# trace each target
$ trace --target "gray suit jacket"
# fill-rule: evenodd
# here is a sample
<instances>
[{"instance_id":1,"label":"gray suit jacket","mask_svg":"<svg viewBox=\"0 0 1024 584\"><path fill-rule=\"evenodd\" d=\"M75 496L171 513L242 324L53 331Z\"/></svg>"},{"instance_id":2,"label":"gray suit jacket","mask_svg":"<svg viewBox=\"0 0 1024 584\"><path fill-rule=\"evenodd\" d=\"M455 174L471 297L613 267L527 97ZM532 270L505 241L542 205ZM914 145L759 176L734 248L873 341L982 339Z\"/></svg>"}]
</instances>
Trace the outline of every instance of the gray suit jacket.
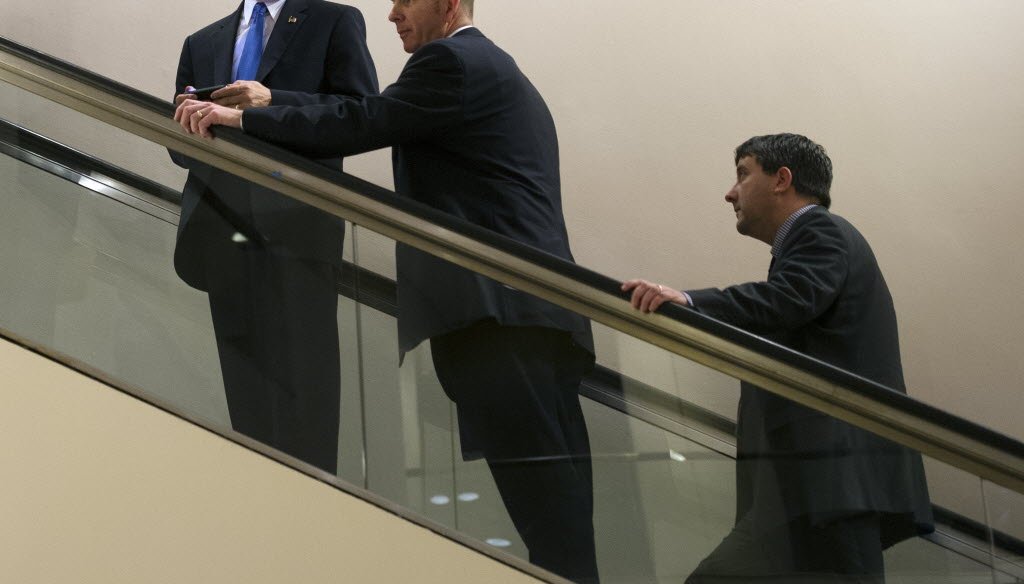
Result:
<instances>
[{"instance_id":1,"label":"gray suit jacket","mask_svg":"<svg viewBox=\"0 0 1024 584\"><path fill-rule=\"evenodd\" d=\"M757 525L767 528L806 514L816 523L868 511L883 512L883 539L886 546L931 527L931 513L920 455L858 428L744 382L738 411L737 519L754 512ZM895 312L890 294L869 244L849 222L818 206L797 219L770 268L767 281L744 284L727 288L689 291L696 310L896 390L905 393Z\"/></svg>"}]
</instances>

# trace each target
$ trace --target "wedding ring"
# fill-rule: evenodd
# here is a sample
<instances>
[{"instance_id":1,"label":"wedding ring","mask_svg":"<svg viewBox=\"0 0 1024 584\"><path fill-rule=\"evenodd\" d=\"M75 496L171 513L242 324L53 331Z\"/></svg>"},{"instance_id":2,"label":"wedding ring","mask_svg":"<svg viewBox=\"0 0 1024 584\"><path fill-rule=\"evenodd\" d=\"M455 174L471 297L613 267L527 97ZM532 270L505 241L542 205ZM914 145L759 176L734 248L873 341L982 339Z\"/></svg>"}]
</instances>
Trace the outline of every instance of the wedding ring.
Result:
<instances>
[{"instance_id":1,"label":"wedding ring","mask_svg":"<svg viewBox=\"0 0 1024 584\"><path fill-rule=\"evenodd\" d=\"M198 113L198 117L201 119L202 119L204 115L203 111L199 111Z\"/></svg>"}]
</instances>

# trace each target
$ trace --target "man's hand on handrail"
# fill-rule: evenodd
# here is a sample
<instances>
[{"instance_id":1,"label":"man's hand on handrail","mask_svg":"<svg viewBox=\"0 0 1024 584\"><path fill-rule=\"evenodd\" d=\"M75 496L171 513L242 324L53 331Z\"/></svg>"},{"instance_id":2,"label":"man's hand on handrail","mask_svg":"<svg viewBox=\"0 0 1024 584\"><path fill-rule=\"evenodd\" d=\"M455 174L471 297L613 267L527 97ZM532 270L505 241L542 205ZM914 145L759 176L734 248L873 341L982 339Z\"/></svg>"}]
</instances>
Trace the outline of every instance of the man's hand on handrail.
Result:
<instances>
[{"instance_id":1,"label":"man's hand on handrail","mask_svg":"<svg viewBox=\"0 0 1024 584\"><path fill-rule=\"evenodd\" d=\"M174 120L180 124L185 132L191 134L198 134L205 138L214 138L213 133L210 128L213 124L236 128L241 128L242 110L218 105L214 103L185 98L178 106L174 115Z\"/></svg>"},{"instance_id":2,"label":"man's hand on handrail","mask_svg":"<svg viewBox=\"0 0 1024 584\"><path fill-rule=\"evenodd\" d=\"M640 279L635 279L624 282L621 287L622 292L628 292L632 290L631 303L633 307L646 313L656 311L665 301L674 302L686 306L690 304L687 298L683 293L670 287L650 282Z\"/></svg>"}]
</instances>

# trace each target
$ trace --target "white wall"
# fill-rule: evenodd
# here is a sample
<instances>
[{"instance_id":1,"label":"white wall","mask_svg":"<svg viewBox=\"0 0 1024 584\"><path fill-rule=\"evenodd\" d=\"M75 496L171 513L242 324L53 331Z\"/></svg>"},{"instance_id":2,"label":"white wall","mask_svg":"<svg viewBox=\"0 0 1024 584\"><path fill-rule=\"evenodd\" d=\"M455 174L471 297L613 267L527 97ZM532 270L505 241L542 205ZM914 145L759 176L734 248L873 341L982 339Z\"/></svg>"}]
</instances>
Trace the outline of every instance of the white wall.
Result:
<instances>
[{"instance_id":1,"label":"white wall","mask_svg":"<svg viewBox=\"0 0 1024 584\"><path fill-rule=\"evenodd\" d=\"M767 271L767 246L735 234L732 213L722 199L733 175L731 150L750 135L783 131L803 132L826 146L835 162L834 210L851 220L870 240L889 281L900 317L905 366L911 394L1018 438L1024 438L1018 419L1024 408L1021 389L1024 307L1016 301L1022 278L1016 258L1022 239L1016 230L1024 219L1016 177L1019 141L1024 137L1024 39L1017 28L1024 19L1024 3L1017 0L863 0L855 3L829 0L679 0L649 4L601 0L480 0L476 23L512 54L548 100L559 128L566 215L578 261L620 279L640 275L687 288L758 279ZM72 3L67 0L3 1L0 33L158 95L169 97L182 37L232 10L232 1L182 0L171 5L150 0L128 3ZM370 46L383 84L394 80L406 58L386 17L390 2L354 0L368 21ZM114 161L181 180L158 153L130 147ZM358 158L347 169L381 184L390 185L389 157L383 152Z\"/></svg>"}]
</instances>

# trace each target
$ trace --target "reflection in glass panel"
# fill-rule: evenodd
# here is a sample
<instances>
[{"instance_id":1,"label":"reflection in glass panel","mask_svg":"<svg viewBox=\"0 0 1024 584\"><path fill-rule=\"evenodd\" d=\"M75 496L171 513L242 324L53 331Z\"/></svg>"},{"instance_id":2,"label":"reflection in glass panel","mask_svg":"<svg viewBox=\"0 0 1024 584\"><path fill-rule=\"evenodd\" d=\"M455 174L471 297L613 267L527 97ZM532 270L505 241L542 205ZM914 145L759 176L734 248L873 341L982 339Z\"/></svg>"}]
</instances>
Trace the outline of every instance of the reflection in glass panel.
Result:
<instances>
[{"instance_id":1,"label":"reflection in glass panel","mask_svg":"<svg viewBox=\"0 0 1024 584\"><path fill-rule=\"evenodd\" d=\"M1024 495L986 481L984 487L984 500L988 518L987 522L993 559L994 581L1000 584L1018 584L1024 581Z\"/></svg>"},{"instance_id":2,"label":"reflection in glass panel","mask_svg":"<svg viewBox=\"0 0 1024 584\"><path fill-rule=\"evenodd\" d=\"M721 417L735 422L737 402L739 397L739 382L734 378L673 354L600 324L594 324L594 332L598 363L631 379L677 397L686 403L699 403L701 408Z\"/></svg>"},{"instance_id":3,"label":"reflection in glass panel","mask_svg":"<svg viewBox=\"0 0 1024 584\"><path fill-rule=\"evenodd\" d=\"M618 362L649 382L659 382L639 363L661 363L662 370L673 372L668 390L619 374L618 388L603 388L609 395L617 389L626 400L611 408L608 401L581 400L590 436L594 477L594 527L598 565L603 582L677 582L685 580L704 559L715 550L736 523L736 464L729 417L716 418L701 400L701 388L718 375L681 358L606 329L602 342L617 347ZM401 411L401 431L405 440L389 442L390 451L368 449L368 468L404 460L404 473L393 469L391 476L405 476L405 493L385 483L370 481L370 489L404 496L407 505L459 531L528 559L529 554L511 520L486 465L478 460L462 460L456 411L438 383L428 343L407 354L397 377L400 389L381 387L401 400L392 407ZM941 485L932 492L932 501L953 510L940 516L936 533L918 537L905 530L902 541L884 552L885 574L888 582L991 582L991 563L976 545L964 545L971 537L957 517L968 517L982 509L978 478L933 460L925 461L931 483ZM364 334L374 336L372 344L385 349L383 357L364 351L365 369L374 368L373 363L397 363L395 325L382 326L386 318L377 313L381 326L363 328ZM373 234L374 263L387 255L391 243ZM395 422L370 416L367 425L386 427L395 436ZM850 453L825 454L825 466L832 466ZM585 385L607 383L608 372L588 378ZM830 481L829 473L813 473L821 485ZM663 395L653 401L643 401L659 390ZM627 402L632 399L640 399L643 409ZM357 238L368 232L357 228Z\"/></svg>"},{"instance_id":4,"label":"reflection in glass panel","mask_svg":"<svg viewBox=\"0 0 1024 584\"><path fill-rule=\"evenodd\" d=\"M175 409L222 429L233 427L224 386L223 351L218 351L208 294L187 285L176 272L173 258L177 241L178 205L162 198L172 191L155 183L149 187L126 185L101 173L116 171L55 145L40 147L42 140L26 137L22 149L16 131L5 125L5 153L0 159L4 182L4 263L3 324L12 333L77 359ZM363 484L362 414L353 302L342 298L324 326L333 335L342 334L341 352L331 350L330 362L341 362L342 430L327 465L332 467L345 451L339 473L354 484ZM306 351L282 350L264 359L243 361L243 370L257 371L256 361L279 362L283 355L306 355ZM52 113L64 117L66 127L75 127L81 115L60 107ZM96 141L118 140L123 132L109 127L91 138ZM267 444L282 447L286 443L239 427L234 427ZM220 274L235 273L225 261L206 261ZM230 312L238 312L240 303L232 294L226 302ZM189 249L191 256L209 259L208 249ZM79 147L90 157L88 135L80 137ZM247 392L260 379L248 376L242 386ZM327 296L338 299L336 284L330 285ZM269 381L276 373L258 377ZM34 155L28 147L42 148Z\"/></svg>"},{"instance_id":5,"label":"reflection in glass panel","mask_svg":"<svg viewBox=\"0 0 1024 584\"><path fill-rule=\"evenodd\" d=\"M51 139L111 163L121 168L180 191L185 181L185 172L173 163L164 148L158 144L126 132L96 119L72 112L63 106L11 85L0 83L0 118L30 129Z\"/></svg>"},{"instance_id":6,"label":"reflection in glass panel","mask_svg":"<svg viewBox=\"0 0 1024 584\"><path fill-rule=\"evenodd\" d=\"M368 403L368 428L381 427L390 441L368 438L367 459L371 490L403 498L409 506L483 542L522 557L530 557L520 531L515 528L488 465L481 459L464 460L457 411L439 384L429 341L406 354L398 377L401 388L379 388L389 396L381 399L402 401L378 410L386 416L401 412L400 431L393 420L374 416ZM599 404L585 400L582 411L590 428L595 482L595 521L610 538L597 542L598 558L604 580L654 581L655 564L641 516L649 512L642 507L642 482L634 471L637 467L651 468L650 472L668 476L678 461L671 459L665 433ZM363 327L363 332L374 339L363 346L387 347L382 355L364 349L364 370L397 364L397 342L394 325ZM364 244L365 229L356 228L357 250L369 249L376 264L392 244L371 233ZM652 512L669 531L678 506L673 497L668 497L669 507ZM679 554L674 552L665 556L667 569L677 577L685 572L685 566L678 566ZM409 480L403 494L399 487L378 478L404 476ZM405 468L375 474L374 468L391 465L404 462ZM646 431L648 446L634 445L633 434ZM675 491L670 479L648 482ZM675 450L687 452L693 461L702 459L680 444ZM361 313L377 319L376 312L363 306ZM483 384L479 391L493 389Z\"/></svg>"},{"instance_id":7,"label":"reflection in glass panel","mask_svg":"<svg viewBox=\"0 0 1024 584\"><path fill-rule=\"evenodd\" d=\"M18 335L71 356L214 423L226 424L227 416L205 298L179 281L171 263L176 226L10 157L0 156L4 213L0 213L0 267L3 273L0 296L2 325Z\"/></svg>"},{"instance_id":8,"label":"reflection in glass panel","mask_svg":"<svg viewBox=\"0 0 1024 584\"><path fill-rule=\"evenodd\" d=\"M886 550L885 559L887 582L968 582L982 583L991 582L992 572L983 533L967 529L971 517L983 509L980 479L976 476L925 456L924 462L935 520L935 531L922 537L907 539Z\"/></svg>"},{"instance_id":9,"label":"reflection in glass panel","mask_svg":"<svg viewBox=\"0 0 1024 584\"><path fill-rule=\"evenodd\" d=\"M354 485L365 486L365 475L363 395L363 376L362 365L359 359L359 337L357 325L358 304L351 298L340 295L338 304L337 319L340 349L340 419L337 476ZM350 245L351 235L346 233L346 247Z\"/></svg>"}]
</instances>

